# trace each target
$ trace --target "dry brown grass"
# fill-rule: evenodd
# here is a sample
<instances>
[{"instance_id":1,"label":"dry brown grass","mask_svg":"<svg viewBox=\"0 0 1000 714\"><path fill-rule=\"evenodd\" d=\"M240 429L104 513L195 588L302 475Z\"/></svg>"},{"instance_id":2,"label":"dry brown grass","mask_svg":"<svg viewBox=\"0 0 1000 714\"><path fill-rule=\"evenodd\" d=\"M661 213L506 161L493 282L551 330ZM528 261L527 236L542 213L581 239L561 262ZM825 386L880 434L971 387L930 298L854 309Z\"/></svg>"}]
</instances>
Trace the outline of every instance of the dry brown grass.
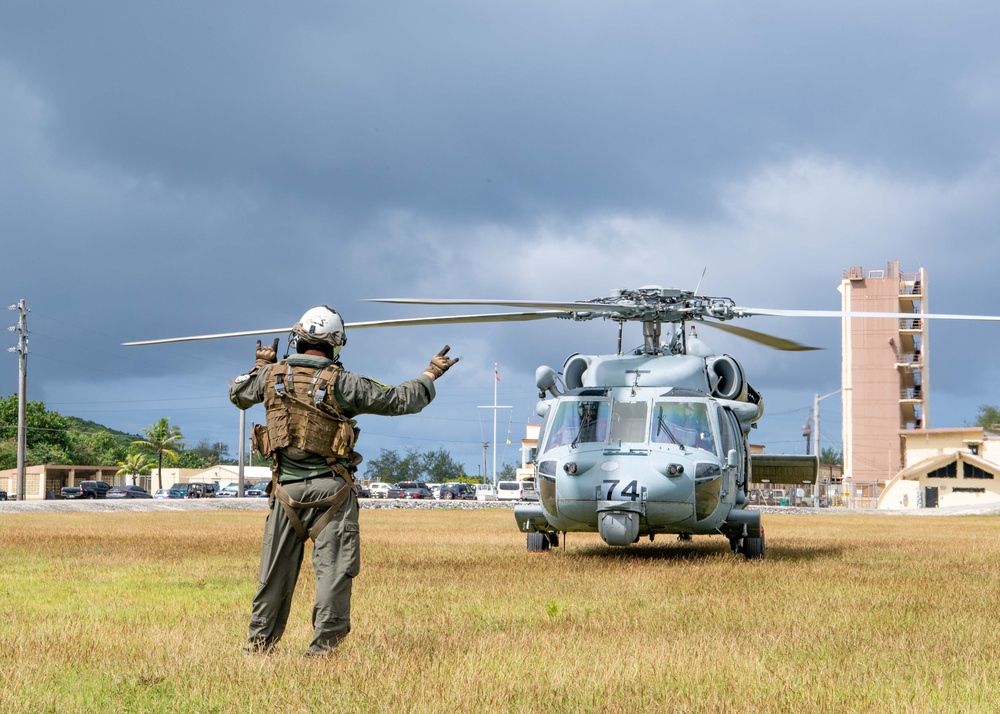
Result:
<instances>
[{"instance_id":1,"label":"dry brown grass","mask_svg":"<svg viewBox=\"0 0 1000 714\"><path fill-rule=\"evenodd\" d=\"M723 538L657 542L614 551L591 535L569 534L567 547L550 554L529 554L508 510L469 511L362 511L363 570L355 585L353 631L332 660L305 660L313 586L307 556L282 649L270 657L245 657L240 650L253 589L263 515L259 512L6 514L0 522L3 573L0 600L0 712L277 712L281 711L552 712L991 712L1000 700L1000 641L995 628L1000 576L1000 517L765 516L769 555L762 563L733 558Z\"/></svg>"}]
</instances>

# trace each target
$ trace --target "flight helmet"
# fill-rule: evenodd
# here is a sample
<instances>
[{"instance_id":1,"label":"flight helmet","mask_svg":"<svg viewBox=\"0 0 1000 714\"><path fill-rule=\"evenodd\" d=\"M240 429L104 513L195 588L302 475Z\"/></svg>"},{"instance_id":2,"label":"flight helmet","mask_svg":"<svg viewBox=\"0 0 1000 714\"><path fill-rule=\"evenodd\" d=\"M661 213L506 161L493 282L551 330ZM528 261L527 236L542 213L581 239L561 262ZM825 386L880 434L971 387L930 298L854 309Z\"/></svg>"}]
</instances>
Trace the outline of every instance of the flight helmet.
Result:
<instances>
[{"instance_id":1,"label":"flight helmet","mask_svg":"<svg viewBox=\"0 0 1000 714\"><path fill-rule=\"evenodd\" d=\"M309 309L294 326L292 332L296 340L300 340L308 343L329 345L332 350L332 358L337 359L341 348L346 342L345 325L340 315L334 310L326 306L320 306Z\"/></svg>"}]
</instances>

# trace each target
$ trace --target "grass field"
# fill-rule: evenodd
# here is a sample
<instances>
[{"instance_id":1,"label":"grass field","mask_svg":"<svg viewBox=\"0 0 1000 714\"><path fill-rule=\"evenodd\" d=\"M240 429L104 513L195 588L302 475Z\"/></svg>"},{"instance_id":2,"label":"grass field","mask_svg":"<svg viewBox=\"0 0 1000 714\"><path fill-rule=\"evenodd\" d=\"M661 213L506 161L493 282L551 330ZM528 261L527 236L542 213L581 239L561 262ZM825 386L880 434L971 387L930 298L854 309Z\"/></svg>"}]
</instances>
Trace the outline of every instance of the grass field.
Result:
<instances>
[{"instance_id":1,"label":"grass field","mask_svg":"<svg viewBox=\"0 0 1000 714\"><path fill-rule=\"evenodd\" d=\"M282 712L353 711L422 712L994 712L1000 699L1000 639L996 628L1000 572L1000 517L765 515L769 557L760 563L733 557L723 537L679 543L671 539L611 550L592 535L569 534L567 546L549 554L528 554L509 510L362 511L363 568L355 583L353 631L333 658L317 661L301 657L311 636L312 573L307 554L287 633L276 655L250 658L240 652L255 583L262 511L6 514L0 519L0 712Z\"/></svg>"}]
</instances>

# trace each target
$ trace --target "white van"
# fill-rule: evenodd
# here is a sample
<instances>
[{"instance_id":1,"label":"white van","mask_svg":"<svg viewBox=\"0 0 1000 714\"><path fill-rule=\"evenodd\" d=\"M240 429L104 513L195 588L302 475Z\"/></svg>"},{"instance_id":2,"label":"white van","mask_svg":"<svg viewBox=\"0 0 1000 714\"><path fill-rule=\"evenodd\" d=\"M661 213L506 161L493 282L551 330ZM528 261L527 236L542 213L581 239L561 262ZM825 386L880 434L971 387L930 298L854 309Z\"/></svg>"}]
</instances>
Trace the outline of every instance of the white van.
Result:
<instances>
[{"instance_id":1,"label":"white van","mask_svg":"<svg viewBox=\"0 0 1000 714\"><path fill-rule=\"evenodd\" d=\"M524 496L523 484L519 481L506 480L497 482L497 500L523 500Z\"/></svg>"},{"instance_id":2,"label":"white van","mask_svg":"<svg viewBox=\"0 0 1000 714\"><path fill-rule=\"evenodd\" d=\"M492 485L484 484L474 485L477 501L493 501L497 500L497 493Z\"/></svg>"},{"instance_id":3,"label":"white van","mask_svg":"<svg viewBox=\"0 0 1000 714\"><path fill-rule=\"evenodd\" d=\"M374 482L369 485L369 490L372 498L387 498L391 485L387 483L379 482Z\"/></svg>"}]
</instances>

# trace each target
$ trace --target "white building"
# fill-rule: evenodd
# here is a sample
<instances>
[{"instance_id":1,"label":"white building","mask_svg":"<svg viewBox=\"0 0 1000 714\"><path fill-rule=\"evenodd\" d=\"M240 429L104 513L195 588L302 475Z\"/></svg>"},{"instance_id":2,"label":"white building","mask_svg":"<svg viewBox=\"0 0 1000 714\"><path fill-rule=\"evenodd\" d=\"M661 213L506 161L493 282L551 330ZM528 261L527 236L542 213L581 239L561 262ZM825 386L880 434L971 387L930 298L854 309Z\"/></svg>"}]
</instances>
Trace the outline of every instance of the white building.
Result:
<instances>
[{"instance_id":1,"label":"white building","mask_svg":"<svg viewBox=\"0 0 1000 714\"><path fill-rule=\"evenodd\" d=\"M975 427L910 430L902 433L904 466L888 483L878 499L878 507L890 509L912 509L994 503L1000 503L1000 435Z\"/></svg>"}]
</instances>

